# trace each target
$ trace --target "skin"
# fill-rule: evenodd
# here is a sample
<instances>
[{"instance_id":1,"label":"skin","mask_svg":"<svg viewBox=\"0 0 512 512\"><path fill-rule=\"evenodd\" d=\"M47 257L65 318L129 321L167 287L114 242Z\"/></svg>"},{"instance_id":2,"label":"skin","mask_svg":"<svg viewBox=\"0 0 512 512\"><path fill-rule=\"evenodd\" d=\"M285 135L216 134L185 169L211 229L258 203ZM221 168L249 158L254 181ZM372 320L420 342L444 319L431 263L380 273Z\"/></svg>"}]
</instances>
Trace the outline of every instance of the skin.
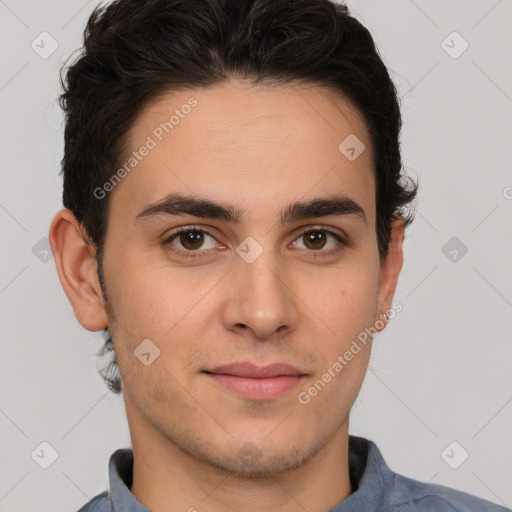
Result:
<instances>
[{"instance_id":1,"label":"skin","mask_svg":"<svg viewBox=\"0 0 512 512\"><path fill-rule=\"evenodd\" d=\"M304 86L249 87L246 83L233 81L209 88L170 92L148 105L132 126L127 139L130 152L140 147L155 127L193 96L199 103L109 194L110 208L103 264L109 308L105 305L93 256L95 248L84 243L83 231L69 210L61 210L51 223L50 238L61 283L83 328L93 331L110 328L124 386L124 397L134 453L134 479L131 491L140 502L154 512L170 512L188 510L257 512L264 510L327 512L352 493L348 470L348 415L363 382L370 354L371 341L305 406L296 397L317 381L366 327L374 326L381 314L389 310L402 264L403 220L394 221L387 259L380 262L375 229L375 186L370 140L364 121L349 102L320 87ZM250 400L214 384L202 371L235 361L251 361L260 366L275 362L289 363L308 375L299 386L272 399ZM238 224L189 216L159 215L136 223L136 215L171 192L190 194L243 208L245 214ZM281 225L279 213L291 203L335 194L347 196L363 208L367 222L355 214L319 217ZM162 243L179 227L207 228L213 234L194 247L178 236L172 243ZM367 149L353 162L340 153L337 145L351 133L365 143ZM159 348L161 355L146 367L133 352L147 338ZM245 261L235 250L250 235L264 250L251 264ZM314 258L341 245L323 229L345 236L351 242L338 253ZM327 236L324 243L311 241L300 232L307 228ZM195 258L185 258L186 251L200 254Z\"/></svg>"}]
</instances>

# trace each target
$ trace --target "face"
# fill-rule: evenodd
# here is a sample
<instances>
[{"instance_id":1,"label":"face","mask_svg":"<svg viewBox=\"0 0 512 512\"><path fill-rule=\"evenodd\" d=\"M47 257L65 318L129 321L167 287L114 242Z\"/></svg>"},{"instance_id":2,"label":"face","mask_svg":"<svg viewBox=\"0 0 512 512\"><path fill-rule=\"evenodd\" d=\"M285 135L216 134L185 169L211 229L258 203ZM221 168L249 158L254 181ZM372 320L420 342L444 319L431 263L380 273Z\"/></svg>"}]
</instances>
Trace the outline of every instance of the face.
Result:
<instances>
[{"instance_id":1,"label":"face","mask_svg":"<svg viewBox=\"0 0 512 512\"><path fill-rule=\"evenodd\" d=\"M145 108L131 129L123 164L137 151L137 162L110 191L109 222L104 249L103 272L110 311L108 323L117 355L132 438L160 439L215 467L244 474L275 474L294 468L313 457L347 426L349 412L362 383L370 354L371 338L349 361L344 356L359 335L389 309L400 266L393 250L387 263L380 264L375 227L375 184L369 134L361 117L351 104L320 87L250 87L238 81L214 87L168 93ZM240 362L263 366L274 363L291 364L300 375L261 380L209 374L218 366ZM337 146L351 134L367 147L356 159L350 159ZM215 204L207 205L181 201L162 204L170 193Z\"/></svg>"}]
</instances>

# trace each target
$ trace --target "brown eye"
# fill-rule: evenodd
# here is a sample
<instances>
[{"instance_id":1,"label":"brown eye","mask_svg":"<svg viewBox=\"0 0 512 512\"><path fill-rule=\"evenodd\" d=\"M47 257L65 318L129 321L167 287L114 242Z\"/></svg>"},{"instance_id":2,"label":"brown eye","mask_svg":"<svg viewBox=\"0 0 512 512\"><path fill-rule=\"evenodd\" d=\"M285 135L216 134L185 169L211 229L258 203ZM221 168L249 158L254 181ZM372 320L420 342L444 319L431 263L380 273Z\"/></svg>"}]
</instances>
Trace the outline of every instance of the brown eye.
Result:
<instances>
[{"instance_id":1,"label":"brown eye","mask_svg":"<svg viewBox=\"0 0 512 512\"><path fill-rule=\"evenodd\" d=\"M186 253L192 253L216 247L216 241L214 237L205 230L188 227L189 228L183 228L173 233L173 234L163 241L163 245L168 247L169 250L186 255Z\"/></svg>"},{"instance_id":2,"label":"brown eye","mask_svg":"<svg viewBox=\"0 0 512 512\"><path fill-rule=\"evenodd\" d=\"M318 231L312 231L302 235L305 241L305 245L310 249L317 250L322 249L325 245L327 241L327 238L324 232Z\"/></svg>"},{"instance_id":3,"label":"brown eye","mask_svg":"<svg viewBox=\"0 0 512 512\"><path fill-rule=\"evenodd\" d=\"M329 230L321 229L310 229L307 231L303 231L293 243L296 248L307 250L312 257L325 256L332 256L343 251L349 244L343 237ZM299 241L303 240L302 245Z\"/></svg>"},{"instance_id":4,"label":"brown eye","mask_svg":"<svg viewBox=\"0 0 512 512\"><path fill-rule=\"evenodd\" d=\"M204 242L204 236L203 232L197 231L189 231L180 233L179 234L178 238L183 247L190 250L195 250L200 249Z\"/></svg>"}]
</instances>

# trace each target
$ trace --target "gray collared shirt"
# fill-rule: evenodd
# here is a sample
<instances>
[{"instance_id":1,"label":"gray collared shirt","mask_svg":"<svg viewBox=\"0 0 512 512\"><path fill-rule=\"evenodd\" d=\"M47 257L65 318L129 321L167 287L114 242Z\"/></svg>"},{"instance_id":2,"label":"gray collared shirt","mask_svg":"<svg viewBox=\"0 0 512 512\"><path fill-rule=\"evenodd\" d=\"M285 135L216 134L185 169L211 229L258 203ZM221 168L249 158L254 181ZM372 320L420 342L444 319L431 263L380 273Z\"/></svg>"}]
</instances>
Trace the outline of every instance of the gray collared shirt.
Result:
<instances>
[{"instance_id":1,"label":"gray collared shirt","mask_svg":"<svg viewBox=\"0 0 512 512\"><path fill-rule=\"evenodd\" d=\"M402 476L390 470L376 445L372 441L359 437L349 436L349 468L351 484L354 492L328 512L483 512L511 512L511 510L469 494L436 484L428 484ZM132 484L133 454L132 449L120 449L112 454L109 465L110 492L106 491L94 498L77 512L150 512L135 497L129 490Z\"/></svg>"}]
</instances>

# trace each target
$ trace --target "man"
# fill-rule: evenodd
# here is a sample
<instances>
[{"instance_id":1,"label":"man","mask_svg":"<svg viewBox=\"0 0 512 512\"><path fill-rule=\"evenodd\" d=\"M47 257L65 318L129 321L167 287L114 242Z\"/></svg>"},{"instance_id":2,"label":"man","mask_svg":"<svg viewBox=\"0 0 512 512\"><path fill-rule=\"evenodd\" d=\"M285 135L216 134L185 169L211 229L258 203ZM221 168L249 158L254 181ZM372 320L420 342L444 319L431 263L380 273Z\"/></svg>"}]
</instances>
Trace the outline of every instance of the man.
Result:
<instances>
[{"instance_id":1,"label":"man","mask_svg":"<svg viewBox=\"0 0 512 512\"><path fill-rule=\"evenodd\" d=\"M115 451L110 461L110 490L94 498L81 511L152 512L293 511L505 511L498 505L446 487L414 481L390 471L374 442L348 434L349 412L364 379L373 337L402 306L392 301L402 263L402 243L417 185L403 179L398 138L401 122L396 90L367 30L344 7L325 0L274 1L270 0L118 0L93 12L86 27L83 53L67 72L61 104L65 112L64 207L51 222L50 237L60 280L81 325L91 331L106 330L104 353L114 352L104 377L111 390L123 393L133 448Z\"/></svg>"}]
</instances>

